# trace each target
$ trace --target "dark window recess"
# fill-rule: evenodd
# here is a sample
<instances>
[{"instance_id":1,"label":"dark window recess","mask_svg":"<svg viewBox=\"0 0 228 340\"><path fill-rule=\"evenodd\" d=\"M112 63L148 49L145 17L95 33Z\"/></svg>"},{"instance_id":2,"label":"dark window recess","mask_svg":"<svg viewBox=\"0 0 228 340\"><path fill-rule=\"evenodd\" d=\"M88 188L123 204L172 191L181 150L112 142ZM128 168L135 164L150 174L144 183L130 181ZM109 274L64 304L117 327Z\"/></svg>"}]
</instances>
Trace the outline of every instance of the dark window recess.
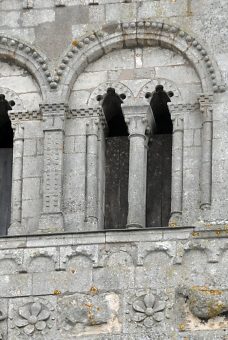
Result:
<instances>
[{"instance_id":1,"label":"dark window recess","mask_svg":"<svg viewBox=\"0 0 228 340\"><path fill-rule=\"evenodd\" d=\"M169 99L174 95L172 91L166 92L163 87L162 85L157 85L154 92L152 93L148 92L145 96L146 98L150 98L151 97L150 103L153 113L156 125L156 129L155 133L158 134L171 134L173 129L172 124L171 118L167 103L172 101Z\"/></svg>"},{"instance_id":2,"label":"dark window recess","mask_svg":"<svg viewBox=\"0 0 228 340\"><path fill-rule=\"evenodd\" d=\"M147 173L146 212L146 227L163 227L168 226L171 208L171 166L172 144L172 123L167 103L171 101L169 98L173 96L172 92L165 92L162 85L158 85L153 93L147 93L146 98L151 97L150 103L156 122L156 132L149 144L148 150ZM123 97L116 94L114 89L109 88L104 96L98 96L97 100L103 100L102 105L108 125L109 131L109 135L106 139L106 167L105 171L106 175L105 194L105 229L112 229L125 228L127 223L128 205L128 187L129 165L129 144L127 127L125 123L121 107Z\"/></svg>"},{"instance_id":3,"label":"dark window recess","mask_svg":"<svg viewBox=\"0 0 228 340\"><path fill-rule=\"evenodd\" d=\"M150 141L148 150L147 173L147 186L146 209L146 227L167 227L169 221L171 209L171 185L172 143L172 134L162 134L160 135L154 135L151 143Z\"/></svg>"},{"instance_id":4,"label":"dark window recess","mask_svg":"<svg viewBox=\"0 0 228 340\"><path fill-rule=\"evenodd\" d=\"M108 137L127 136L128 136L128 131L127 126L125 122L122 110L121 105L126 97L124 94L118 95L115 91L115 89L111 87L107 89L107 93L105 95L101 96L102 95L97 96L97 100L100 101L102 100L102 106L106 119L108 126Z\"/></svg>"},{"instance_id":5,"label":"dark window recess","mask_svg":"<svg viewBox=\"0 0 228 340\"><path fill-rule=\"evenodd\" d=\"M105 191L105 229L121 229L125 228L127 223L128 203L128 184L129 162L129 141L127 136L122 136L120 137L114 137L106 139L106 163L105 172L106 176Z\"/></svg>"},{"instance_id":6,"label":"dark window recess","mask_svg":"<svg viewBox=\"0 0 228 340\"><path fill-rule=\"evenodd\" d=\"M12 172L13 144L13 131L11 127L11 123L8 115L8 111L11 110L14 103L13 101L8 102L5 98L5 96L0 94L0 235L6 235L10 223L11 201L11 194Z\"/></svg>"}]
</instances>

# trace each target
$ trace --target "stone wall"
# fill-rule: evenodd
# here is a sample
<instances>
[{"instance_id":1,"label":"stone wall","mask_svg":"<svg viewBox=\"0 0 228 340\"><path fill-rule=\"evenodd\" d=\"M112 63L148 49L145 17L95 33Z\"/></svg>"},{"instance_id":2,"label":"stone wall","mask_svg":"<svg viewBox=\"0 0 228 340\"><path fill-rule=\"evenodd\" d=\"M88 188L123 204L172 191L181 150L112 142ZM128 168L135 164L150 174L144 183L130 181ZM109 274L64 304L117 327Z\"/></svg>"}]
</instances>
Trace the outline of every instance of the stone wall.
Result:
<instances>
[{"instance_id":1,"label":"stone wall","mask_svg":"<svg viewBox=\"0 0 228 340\"><path fill-rule=\"evenodd\" d=\"M0 289L1 295L0 328L3 339L106 339L197 339L221 340L227 338L227 317L228 303L226 258L227 254L226 232L213 230L196 233L192 228L178 230L128 231L71 234L47 236L35 236L12 238L0 241L0 268L1 272Z\"/></svg>"},{"instance_id":2,"label":"stone wall","mask_svg":"<svg viewBox=\"0 0 228 340\"><path fill-rule=\"evenodd\" d=\"M227 313L228 309L226 259L227 255L228 195L227 174L228 170L227 93L228 56L227 25L228 4L226 0L163 0L157 1L79 0L41 0L0 0L0 92L5 94L8 100L15 99L16 105L10 115L14 132L14 148L10 237L0 238L0 321L1 339L75 339L127 340L140 339L223 340L228 339ZM128 197L131 222L144 227L142 203L145 196L137 182L145 184L146 144L153 132L153 118L145 93L152 92L157 84L163 84L166 90L175 91L170 110L173 122L172 179L172 204L169 228L111 231L103 231L104 212L105 148L104 139L107 129L103 113L96 99L97 94L104 94L108 86L114 86L117 92L126 94L123 110L130 134L136 137L129 150L140 150L140 154L132 153L129 176L132 182ZM132 176L137 169L137 177Z\"/></svg>"}]
</instances>

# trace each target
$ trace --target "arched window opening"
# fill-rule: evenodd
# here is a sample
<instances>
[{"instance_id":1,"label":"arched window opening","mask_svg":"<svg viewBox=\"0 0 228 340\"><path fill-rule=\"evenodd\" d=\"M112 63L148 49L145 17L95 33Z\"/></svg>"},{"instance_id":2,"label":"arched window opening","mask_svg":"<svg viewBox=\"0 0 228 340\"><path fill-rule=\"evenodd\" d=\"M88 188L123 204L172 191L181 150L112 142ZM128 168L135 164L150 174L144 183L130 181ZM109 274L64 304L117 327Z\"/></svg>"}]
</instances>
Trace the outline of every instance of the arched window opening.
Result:
<instances>
[{"instance_id":1,"label":"arched window opening","mask_svg":"<svg viewBox=\"0 0 228 340\"><path fill-rule=\"evenodd\" d=\"M116 93L114 88L108 87L107 92L104 96L98 96L97 98L98 102L102 100L102 106L108 126L108 136L106 137L113 137L128 136L128 131L126 123L124 119L123 113L122 110L121 105L126 97L123 93L119 95Z\"/></svg>"},{"instance_id":2,"label":"arched window opening","mask_svg":"<svg viewBox=\"0 0 228 340\"><path fill-rule=\"evenodd\" d=\"M114 88L108 88L107 93L103 96L98 96L97 99L102 102L102 106L106 119L108 127L108 133L105 142L105 214L104 225L106 229L116 229L123 228L127 225L128 202L128 186L129 164L129 148L128 131L122 110L121 105L126 97L124 94L117 94Z\"/></svg>"},{"instance_id":3,"label":"arched window opening","mask_svg":"<svg viewBox=\"0 0 228 340\"><path fill-rule=\"evenodd\" d=\"M158 85L153 93L146 93L146 98L151 98L150 103L153 113L155 119L156 127L155 133L152 137L149 143L148 148L147 173L147 187L146 210L146 227L164 227L168 226L171 210L171 177L172 155L172 134L173 128L169 109L167 103L171 101L169 98L173 96L173 92L165 92L162 85Z\"/></svg>"},{"instance_id":4,"label":"arched window opening","mask_svg":"<svg viewBox=\"0 0 228 340\"><path fill-rule=\"evenodd\" d=\"M0 94L0 235L7 235L7 230L10 224L11 200L12 173L13 144L13 131L11 126L11 122L8 115L8 111L15 105L14 101L10 101L8 102L3 94Z\"/></svg>"}]
</instances>

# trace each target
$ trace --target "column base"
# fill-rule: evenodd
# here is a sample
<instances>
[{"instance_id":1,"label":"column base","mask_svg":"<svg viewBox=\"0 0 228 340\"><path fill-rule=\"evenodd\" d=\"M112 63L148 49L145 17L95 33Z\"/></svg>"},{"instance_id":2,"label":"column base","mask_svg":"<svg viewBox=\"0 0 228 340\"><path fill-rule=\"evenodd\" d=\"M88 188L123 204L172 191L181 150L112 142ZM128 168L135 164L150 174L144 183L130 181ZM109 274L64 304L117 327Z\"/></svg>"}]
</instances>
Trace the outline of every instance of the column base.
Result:
<instances>
[{"instance_id":1,"label":"column base","mask_svg":"<svg viewBox=\"0 0 228 340\"><path fill-rule=\"evenodd\" d=\"M131 223L126 225L126 229L144 229L145 227L139 224L135 223Z\"/></svg>"},{"instance_id":2,"label":"column base","mask_svg":"<svg viewBox=\"0 0 228 340\"><path fill-rule=\"evenodd\" d=\"M20 222L13 222L10 226L8 230L8 235L12 236L21 235L25 235L26 233L25 229L22 226Z\"/></svg>"},{"instance_id":3,"label":"column base","mask_svg":"<svg viewBox=\"0 0 228 340\"><path fill-rule=\"evenodd\" d=\"M96 217L88 217L85 221L85 231L97 231L98 229L98 221Z\"/></svg>"},{"instance_id":4,"label":"column base","mask_svg":"<svg viewBox=\"0 0 228 340\"><path fill-rule=\"evenodd\" d=\"M182 226L182 213L180 212L173 212L171 215L168 226L172 228L178 227Z\"/></svg>"},{"instance_id":5,"label":"column base","mask_svg":"<svg viewBox=\"0 0 228 340\"><path fill-rule=\"evenodd\" d=\"M39 228L37 232L40 233L59 233L64 232L64 225L63 214L61 213L51 213L49 214L42 214L39 223Z\"/></svg>"}]
</instances>

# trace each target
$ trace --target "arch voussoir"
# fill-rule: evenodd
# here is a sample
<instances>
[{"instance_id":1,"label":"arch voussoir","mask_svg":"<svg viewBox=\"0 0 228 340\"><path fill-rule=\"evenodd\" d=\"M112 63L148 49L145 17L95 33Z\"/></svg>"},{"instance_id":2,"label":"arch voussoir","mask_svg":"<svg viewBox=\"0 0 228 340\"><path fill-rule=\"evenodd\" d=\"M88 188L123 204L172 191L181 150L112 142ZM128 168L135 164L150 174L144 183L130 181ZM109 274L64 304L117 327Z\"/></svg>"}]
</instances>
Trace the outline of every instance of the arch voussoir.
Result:
<instances>
[{"instance_id":1,"label":"arch voussoir","mask_svg":"<svg viewBox=\"0 0 228 340\"><path fill-rule=\"evenodd\" d=\"M176 51L185 57L195 69L201 81L203 92L212 93L224 92L226 89L221 73L215 60L209 54L200 42L186 32L177 27L163 23L148 21L135 22L107 25L101 30L83 38L79 41L74 41L74 44L67 50L62 59L57 72L58 79L60 87L63 84L72 87L73 83L88 64L98 59L103 55L115 50L125 48L130 48L140 46L159 46ZM67 99L69 96L69 90L63 90L63 94Z\"/></svg>"}]
</instances>

